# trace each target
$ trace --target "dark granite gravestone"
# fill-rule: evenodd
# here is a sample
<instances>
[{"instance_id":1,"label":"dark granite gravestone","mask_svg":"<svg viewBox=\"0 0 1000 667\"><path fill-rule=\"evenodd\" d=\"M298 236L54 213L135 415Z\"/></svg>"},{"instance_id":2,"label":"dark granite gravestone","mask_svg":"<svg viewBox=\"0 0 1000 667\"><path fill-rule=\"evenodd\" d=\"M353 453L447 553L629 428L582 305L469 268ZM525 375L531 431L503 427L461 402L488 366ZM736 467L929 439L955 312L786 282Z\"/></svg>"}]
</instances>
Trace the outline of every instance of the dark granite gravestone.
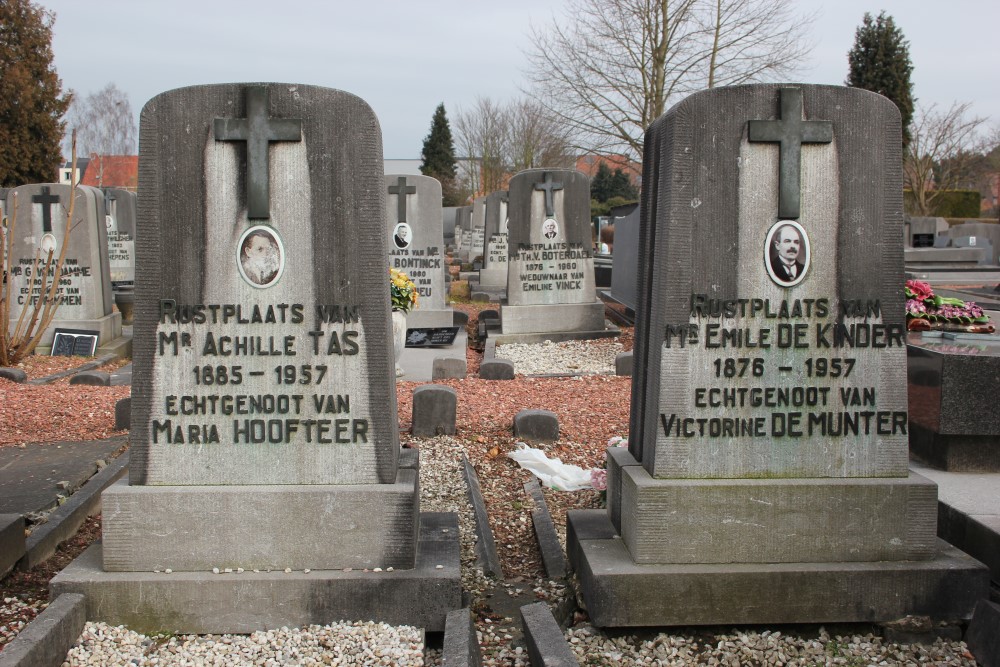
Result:
<instances>
[{"instance_id":1,"label":"dark granite gravestone","mask_svg":"<svg viewBox=\"0 0 1000 667\"><path fill-rule=\"evenodd\" d=\"M636 206L633 211L625 216L614 219L614 241L612 258L613 266L612 272L610 296L634 313L637 302L637 287L639 256L639 210Z\"/></svg>"},{"instance_id":2,"label":"dark granite gravestone","mask_svg":"<svg viewBox=\"0 0 1000 667\"><path fill-rule=\"evenodd\" d=\"M484 250L484 264L479 273L481 290L496 296L498 300L505 294L507 283L508 250L507 237L508 215L508 191L498 191L487 196L485 206Z\"/></svg>"},{"instance_id":3,"label":"dark granite gravestone","mask_svg":"<svg viewBox=\"0 0 1000 667\"><path fill-rule=\"evenodd\" d=\"M935 238L943 234L947 235L949 228L947 221L943 218L939 217L911 217L906 221L909 228L909 246L915 248L931 248L935 247Z\"/></svg>"},{"instance_id":4,"label":"dark granite gravestone","mask_svg":"<svg viewBox=\"0 0 1000 667\"><path fill-rule=\"evenodd\" d=\"M996 409L995 390L1000 373L1000 336L991 335L928 332L908 334L908 376L910 451L914 457L934 467L957 472L1000 472L1000 413Z\"/></svg>"},{"instance_id":5,"label":"dark granite gravestone","mask_svg":"<svg viewBox=\"0 0 1000 667\"><path fill-rule=\"evenodd\" d=\"M509 187L508 268L507 300L501 309L502 334L569 332L597 334L604 331L604 305L596 297L591 232L589 179L579 171L534 169L520 172L511 179Z\"/></svg>"},{"instance_id":6,"label":"dark granite gravestone","mask_svg":"<svg viewBox=\"0 0 1000 667\"><path fill-rule=\"evenodd\" d=\"M129 288L134 285L135 275L135 235L137 200L136 193L117 188L104 188L104 192L110 271L110 275L113 289Z\"/></svg>"},{"instance_id":7,"label":"dark granite gravestone","mask_svg":"<svg viewBox=\"0 0 1000 667\"><path fill-rule=\"evenodd\" d=\"M341 91L305 85L271 83L196 86L165 92L146 103L141 116L134 372L129 479L104 492L103 545L94 546L52 583L53 590L86 592L90 616L143 629L216 633L357 618L443 628L445 613L460 604L457 540L448 540L456 519L451 515L420 515L415 456L400 457L387 276L386 191L378 120L364 100ZM214 568L246 571L228 578L211 574ZM373 578L363 572L375 567L395 569ZM152 573L171 568L170 577Z\"/></svg>"},{"instance_id":8,"label":"dark granite gravestone","mask_svg":"<svg viewBox=\"0 0 1000 667\"><path fill-rule=\"evenodd\" d=\"M42 336L37 352L46 353L50 348L55 328L72 328L98 331L100 346L110 351L127 346L121 335L121 315L113 310L103 192L95 188L78 186L61 276L56 294L61 301L55 318ZM70 200L70 186L57 184L20 185L7 193L7 209L9 217L14 217L14 197L17 201L16 219L9 221L15 241L10 269L12 302L10 314L12 328L25 305L30 308L38 300L47 251L52 248L53 258L49 273L51 278L66 239L67 223Z\"/></svg>"},{"instance_id":9,"label":"dark granite gravestone","mask_svg":"<svg viewBox=\"0 0 1000 667\"><path fill-rule=\"evenodd\" d=\"M905 341L901 230L900 114L890 100L860 89L807 85L755 85L710 90L690 96L652 124L646 136L629 451L609 452L609 513L570 512L568 545L592 622L601 626L889 621L912 613L943 619L968 618L977 599L987 593L987 575L982 565L936 539L936 485L908 471Z\"/></svg>"},{"instance_id":10,"label":"dark granite gravestone","mask_svg":"<svg viewBox=\"0 0 1000 667\"><path fill-rule=\"evenodd\" d=\"M387 190L386 211L389 257L389 265L406 273L416 284L419 296L416 308L406 314L407 327L438 327L451 326L454 312L446 306L446 297L441 206L441 184L435 179L425 176L385 175Z\"/></svg>"}]
</instances>

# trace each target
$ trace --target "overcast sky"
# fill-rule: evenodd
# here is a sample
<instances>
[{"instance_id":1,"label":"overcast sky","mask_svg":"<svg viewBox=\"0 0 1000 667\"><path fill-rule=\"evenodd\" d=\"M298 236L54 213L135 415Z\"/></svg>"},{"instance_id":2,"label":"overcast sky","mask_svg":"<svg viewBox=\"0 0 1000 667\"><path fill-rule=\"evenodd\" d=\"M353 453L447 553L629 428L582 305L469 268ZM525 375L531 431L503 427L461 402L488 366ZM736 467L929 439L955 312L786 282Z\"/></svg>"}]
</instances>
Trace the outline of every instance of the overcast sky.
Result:
<instances>
[{"instance_id":1,"label":"overcast sky","mask_svg":"<svg viewBox=\"0 0 1000 667\"><path fill-rule=\"evenodd\" d=\"M56 12L54 44L55 64L64 86L85 95L113 82L128 95L136 115L150 97L173 88L206 83L268 81L321 85L342 89L364 98L381 120L385 158L418 158L435 107L443 101L452 120L459 108L471 106L478 94L502 101L516 96L526 62L521 52L529 46L528 24L541 26L561 15L564 0L413 0L407 3L379 0L40 0L39 4ZM922 103L948 107L954 100L972 102L974 112L1000 125L1000 42L994 33L1000 24L1000 3L996 0L955 0L945 3L922 0L835 0L799 0L802 13L820 12L812 29L813 55L797 81L841 85L847 73L846 55L865 12L888 11L910 42L915 97Z\"/></svg>"}]
</instances>

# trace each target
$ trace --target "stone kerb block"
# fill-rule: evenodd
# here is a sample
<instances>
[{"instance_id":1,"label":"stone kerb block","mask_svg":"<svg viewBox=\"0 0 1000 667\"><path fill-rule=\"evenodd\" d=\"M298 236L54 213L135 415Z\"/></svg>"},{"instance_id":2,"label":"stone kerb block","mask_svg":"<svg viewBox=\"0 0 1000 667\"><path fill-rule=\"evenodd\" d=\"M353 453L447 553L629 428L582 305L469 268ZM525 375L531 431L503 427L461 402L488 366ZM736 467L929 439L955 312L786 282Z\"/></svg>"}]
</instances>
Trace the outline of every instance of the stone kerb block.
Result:
<instances>
[{"instance_id":1,"label":"stone kerb block","mask_svg":"<svg viewBox=\"0 0 1000 667\"><path fill-rule=\"evenodd\" d=\"M117 401L115 405L115 430L126 430L130 428L131 420L131 397L126 397Z\"/></svg>"},{"instance_id":2,"label":"stone kerb block","mask_svg":"<svg viewBox=\"0 0 1000 667\"><path fill-rule=\"evenodd\" d=\"M442 651L442 666L447 667L481 667L482 663L481 652L473 619L470 608L464 608L449 612L446 618L444 640Z\"/></svg>"},{"instance_id":3,"label":"stone kerb block","mask_svg":"<svg viewBox=\"0 0 1000 667\"><path fill-rule=\"evenodd\" d=\"M13 197L17 197L16 237L11 260L10 280L11 294L16 296L10 304L10 319L12 327L24 307L31 305L31 299L25 296L40 288L40 270L34 271L35 256L39 249L52 249L56 258L66 245L63 269L57 294L62 300L55 318L40 339L40 348L50 347L56 328L98 330L100 344L104 345L121 338L121 315L113 309L114 304L111 288L104 194L96 188L78 185L74 196L69 185L53 184L32 184L14 188L8 194L8 207ZM66 239L67 221L73 198L73 219L70 223L71 234Z\"/></svg>"},{"instance_id":4,"label":"stone kerb block","mask_svg":"<svg viewBox=\"0 0 1000 667\"><path fill-rule=\"evenodd\" d=\"M444 254L441 205L441 184L436 179L426 176L390 174L385 176L386 192L386 230L389 265L406 273L416 285L420 296L416 308L406 314L407 327L442 327L451 325L452 318L451 311L446 305Z\"/></svg>"},{"instance_id":5,"label":"stone kerb block","mask_svg":"<svg viewBox=\"0 0 1000 667\"><path fill-rule=\"evenodd\" d=\"M965 641L976 660L977 664L986 667L1000 667L1000 606L989 600L983 599L978 602L974 612L965 637Z\"/></svg>"},{"instance_id":6,"label":"stone kerb block","mask_svg":"<svg viewBox=\"0 0 1000 667\"><path fill-rule=\"evenodd\" d=\"M617 354L615 360L616 376L630 376L633 374L634 360L634 356L633 351L628 351Z\"/></svg>"},{"instance_id":7,"label":"stone kerb block","mask_svg":"<svg viewBox=\"0 0 1000 667\"><path fill-rule=\"evenodd\" d=\"M25 525L23 516L16 514L0 514L0 577L5 576L23 556L26 548Z\"/></svg>"},{"instance_id":8,"label":"stone kerb block","mask_svg":"<svg viewBox=\"0 0 1000 667\"><path fill-rule=\"evenodd\" d=\"M0 367L0 378L17 383L23 383L27 381L27 375L25 371L19 368L7 367Z\"/></svg>"},{"instance_id":9,"label":"stone kerb block","mask_svg":"<svg viewBox=\"0 0 1000 667\"><path fill-rule=\"evenodd\" d=\"M484 359L480 365L479 375L480 379L489 380L513 380L515 376L515 367L512 361L504 359Z\"/></svg>"},{"instance_id":10,"label":"stone kerb block","mask_svg":"<svg viewBox=\"0 0 1000 667\"><path fill-rule=\"evenodd\" d=\"M431 384L418 387L413 390L412 399L412 434L417 437L432 437L438 435L452 435L456 433L457 393L453 388L442 385L435 385Z\"/></svg>"},{"instance_id":11,"label":"stone kerb block","mask_svg":"<svg viewBox=\"0 0 1000 667\"><path fill-rule=\"evenodd\" d=\"M554 442L559 439L559 424L557 415L552 411L533 409L526 409L518 412L515 416L513 422L513 431L515 436L529 443Z\"/></svg>"},{"instance_id":12,"label":"stone kerb block","mask_svg":"<svg viewBox=\"0 0 1000 667\"><path fill-rule=\"evenodd\" d=\"M432 380L447 379L463 379L467 377L467 360L463 358L445 357L436 357L432 363Z\"/></svg>"},{"instance_id":13,"label":"stone kerb block","mask_svg":"<svg viewBox=\"0 0 1000 667\"><path fill-rule=\"evenodd\" d=\"M66 663L67 653L78 641L87 621L87 606L85 596L80 594L68 593L58 596L5 647L0 657L0 667L59 667Z\"/></svg>"},{"instance_id":14,"label":"stone kerb block","mask_svg":"<svg viewBox=\"0 0 1000 667\"><path fill-rule=\"evenodd\" d=\"M111 385L110 373L103 371L94 370L90 371L82 371L72 376L69 381L69 384L74 385L109 386Z\"/></svg>"},{"instance_id":15,"label":"stone kerb block","mask_svg":"<svg viewBox=\"0 0 1000 667\"><path fill-rule=\"evenodd\" d=\"M531 665L549 667L577 667L579 663L564 636L549 607L543 601L520 607L522 625Z\"/></svg>"}]
</instances>

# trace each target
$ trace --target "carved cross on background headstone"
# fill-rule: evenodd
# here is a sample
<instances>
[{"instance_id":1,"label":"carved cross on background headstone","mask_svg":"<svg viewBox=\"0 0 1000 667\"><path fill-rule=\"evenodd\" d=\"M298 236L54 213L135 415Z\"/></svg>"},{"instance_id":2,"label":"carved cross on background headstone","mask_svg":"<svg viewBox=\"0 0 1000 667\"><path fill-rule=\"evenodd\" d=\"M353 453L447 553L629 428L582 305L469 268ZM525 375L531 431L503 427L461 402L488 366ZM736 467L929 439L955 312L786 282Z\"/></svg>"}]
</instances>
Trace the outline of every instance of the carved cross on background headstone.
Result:
<instances>
[{"instance_id":1,"label":"carved cross on background headstone","mask_svg":"<svg viewBox=\"0 0 1000 667\"><path fill-rule=\"evenodd\" d=\"M406 186L406 177L400 176L397 181L397 185L388 187L388 193L397 195L397 222L406 222L406 199L407 195L416 194L416 186Z\"/></svg>"},{"instance_id":2,"label":"carved cross on background headstone","mask_svg":"<svg viewBox=\"0 0 1000 667\"><path fill-rule=\"evenodd\" d=\"M52 230L52 224L51 205L60 203L60 197L51 193L49 186L42 186L40 195L32 195L32 202L42 204L43 222L43 231L50 234Z\"/></svg>"},{"instance_id":3,"label":"carved cross on background headstone","mask_svg":"<svg viewBox=\"0 0 1000 667\"><path fill-rule=\"evenodd\" d=\"M545 191L545 208L546 216L550 218L555 216L554 207L553 191L563 189L563 184L559 182L552 182L552 174L548 172L544 174L544 183L534 183L534 190Z\"/></svg>"},{"instance_id":4,"label":"carved cross on background headstone","mask_svg":"<svg viewBox=\"0 0 1000 667\"><path fill-rule=\"evenodd\" d=\"M269 143L275 141L301 141L301 119L273 119L268 117L269 91L264 85L246 88L245 94L247 118L243 119L231 118L215 118L214 123L214 132L216 141L244 141L247 145L247 196L248 218L253 219L269 219Z\"/></svg>"},{"instance_id":5,"label":"carved cross on background headstone","mask_svg":"<svg viewBox=\"0 0 1000 667\"><path fill-rule=\"evenodd\" d=\"M780 120L748 120L748 138L750 142L780 143L779 162L779 196L778 219L797 219L800 215L801 187L801 144L806 143L830 143L833 139L832 121L802 121L803 107L802 90L798 88L780 88Z\"/></svg>"}]
</instances>

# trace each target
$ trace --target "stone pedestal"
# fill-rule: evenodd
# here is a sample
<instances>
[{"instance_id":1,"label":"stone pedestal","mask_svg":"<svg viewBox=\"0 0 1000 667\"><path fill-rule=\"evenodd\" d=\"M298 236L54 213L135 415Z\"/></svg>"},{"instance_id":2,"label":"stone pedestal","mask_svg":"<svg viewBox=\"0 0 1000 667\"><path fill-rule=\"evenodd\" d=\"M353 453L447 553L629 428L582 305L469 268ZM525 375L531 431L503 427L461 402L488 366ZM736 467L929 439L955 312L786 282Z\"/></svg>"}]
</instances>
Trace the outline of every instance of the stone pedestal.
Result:
<instances>
[{"instance_id":1,"label":"stone pedestal","mask_svg":"<svg viewBox=\"0 0 1000 667\"><path fill-rule=\"evenodd\" d=\"M450 308L442 309L420 309L412 311L406 314L406 322L407 328L430 327L447 327L454 326L454 310Z\"/></svg>"},{"instance_id":2,"label":"stone pedestal","mask_svg":"<svg viewBox=\"0 0 1000 667\"><path fill-rule=\"evenodd\" d=\"M501 331L503 335L528 333L573 332L577 333L594 332L598 335L605 330L604 302L596 301L592 303L576 304L503 305L501 307Z\"/></svg>"}]
</instances>

